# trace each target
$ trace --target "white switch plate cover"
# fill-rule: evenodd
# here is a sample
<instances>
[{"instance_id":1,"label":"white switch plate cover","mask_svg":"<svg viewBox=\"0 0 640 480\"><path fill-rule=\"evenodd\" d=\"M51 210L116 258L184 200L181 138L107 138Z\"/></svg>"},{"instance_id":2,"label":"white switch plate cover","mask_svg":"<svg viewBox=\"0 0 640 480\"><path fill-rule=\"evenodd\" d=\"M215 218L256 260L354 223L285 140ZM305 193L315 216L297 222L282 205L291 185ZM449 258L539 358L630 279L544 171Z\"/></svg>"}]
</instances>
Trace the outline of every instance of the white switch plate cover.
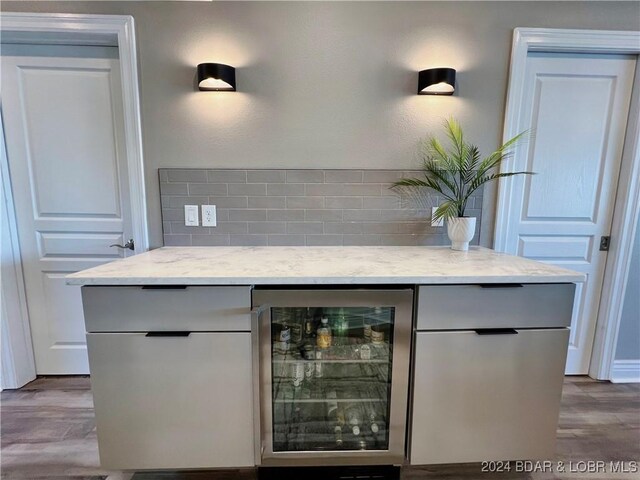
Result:
<instances>
[{"instance_id":1,"label":"white switch plate cover","mask_svg":"<svg viewBox=\"0 0 640 480\"><path fill-rule=\"evenodd\" d=\"M196 205L184 205L185 219L185 226L199 226L198 206Z\"/></svg>"},{"instance_id":2,"label":"white switch plate cover","mask_svg":"<svg viewBox=\"0 0 640 480\"><path fill-rule=\"evenodd\" d=\"M444 224L444 220L442 219L437 220L439 221L434 221L433 218L438 207L432 207L432 215L431 226L438 227L442 227Z\"/></svg>"},{"instance_id":3,"label":"white switch plate cover","mask_svg":"<svg viewBox=\"0 0 640 480\"><path fill-rule=\"evenodd\" d=\"M202 226L208 226L213 227L217 226L216 205L202 205Z\"/></svg>"}]
</instances>

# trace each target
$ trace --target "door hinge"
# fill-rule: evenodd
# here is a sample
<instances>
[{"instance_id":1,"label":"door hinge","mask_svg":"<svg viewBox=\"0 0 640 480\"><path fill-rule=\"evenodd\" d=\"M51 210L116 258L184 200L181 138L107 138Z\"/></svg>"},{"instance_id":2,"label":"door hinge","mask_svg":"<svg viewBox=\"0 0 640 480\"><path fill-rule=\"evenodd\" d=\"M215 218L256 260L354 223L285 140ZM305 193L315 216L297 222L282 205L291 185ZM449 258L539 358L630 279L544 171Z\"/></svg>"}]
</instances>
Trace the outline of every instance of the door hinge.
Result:
<instances>
[{"instance_id":1,"label":"door hinge","mask_svg":"<svg viewBox=\"0 0 640 480\"><path fill-rule=\"evenodd\" d=\"M611 238L610 236L601 236L599 248L600 251L609 251L610 246Z\"/></svg>"}]
</instances>

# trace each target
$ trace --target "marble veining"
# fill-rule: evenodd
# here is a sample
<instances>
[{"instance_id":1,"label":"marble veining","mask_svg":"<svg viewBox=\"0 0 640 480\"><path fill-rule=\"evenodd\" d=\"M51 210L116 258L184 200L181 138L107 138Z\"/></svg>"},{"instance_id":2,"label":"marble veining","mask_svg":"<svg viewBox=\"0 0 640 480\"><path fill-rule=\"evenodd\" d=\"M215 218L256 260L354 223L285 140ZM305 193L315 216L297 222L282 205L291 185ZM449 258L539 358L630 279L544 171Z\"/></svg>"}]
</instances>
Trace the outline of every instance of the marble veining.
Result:
<instances>
[{"instance_id":1,"label":"marble veining","mask_svg":"<svg viewBox=\"0 0 640 480\"><path fill-rule=\"evenodd\" d=\"M227 285L251 285L408 284L516 283L582 282L586 277L581 273L480 247L473 247L467 252L454 251L447 247L335 247L165 247L69 275L65 280L72 285L137 285L148 284Z\"/></svg>"}]
</instances>

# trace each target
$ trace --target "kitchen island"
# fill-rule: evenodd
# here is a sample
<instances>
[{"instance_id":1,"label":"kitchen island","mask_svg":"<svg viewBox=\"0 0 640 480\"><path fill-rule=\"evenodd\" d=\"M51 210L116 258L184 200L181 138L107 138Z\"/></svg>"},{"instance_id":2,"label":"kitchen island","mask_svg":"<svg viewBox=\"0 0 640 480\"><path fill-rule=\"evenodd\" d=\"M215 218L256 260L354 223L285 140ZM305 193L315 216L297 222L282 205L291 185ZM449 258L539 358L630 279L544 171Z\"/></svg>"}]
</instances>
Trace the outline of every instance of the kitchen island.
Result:
<instances>
[{"instance_id":1,"label":"kitchen island","mask_svg":"<svg viewBox=\"0 0 640 480\"><path fill-rule=\"evenodd\" d=\"M583 274L482 248L459 252L440 247L166 247L67 276L68 284L81 285L101 460L104 467L133 470L302 465L401 465L543 458L552 458L576 282L584 281Z\"/></svg>"}]
</instances>

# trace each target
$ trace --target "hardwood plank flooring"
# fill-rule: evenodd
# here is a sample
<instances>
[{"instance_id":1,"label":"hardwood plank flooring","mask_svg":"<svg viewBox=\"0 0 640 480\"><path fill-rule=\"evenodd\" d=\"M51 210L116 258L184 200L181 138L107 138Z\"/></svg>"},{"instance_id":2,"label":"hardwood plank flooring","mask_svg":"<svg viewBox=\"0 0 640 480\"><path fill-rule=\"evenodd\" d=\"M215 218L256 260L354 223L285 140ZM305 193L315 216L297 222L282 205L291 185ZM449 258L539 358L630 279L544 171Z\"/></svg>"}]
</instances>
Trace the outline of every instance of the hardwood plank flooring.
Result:
<instances>
[{"instance_id":1,"label":"hardwood plank flooring","mask_svg":"<svg viewBox=\"0 0 640 480\"><path fill-rule=\"evenodd\" d=\"M2 478L9 480L79 480L118 479L125 480L132 475L119 472L110 472L100 468L90 385L88 377L48 377L37 379L21 389L1 392L1 454L0 465ZM640 461L640 384L616 384L595 381L586 377L567 377L564 383L556 459L566 462L591 461ZM581 473L481 473L479 464L403 467L402 480L443 479L532 479L539 480L562 479L640 479L639 473L586 475ZM255 471L250 469L207 472L158 473L146 472L133 475L133 480L223 480L240 479L247 480L256 478Z\"/></svg>"}]
</instances>

